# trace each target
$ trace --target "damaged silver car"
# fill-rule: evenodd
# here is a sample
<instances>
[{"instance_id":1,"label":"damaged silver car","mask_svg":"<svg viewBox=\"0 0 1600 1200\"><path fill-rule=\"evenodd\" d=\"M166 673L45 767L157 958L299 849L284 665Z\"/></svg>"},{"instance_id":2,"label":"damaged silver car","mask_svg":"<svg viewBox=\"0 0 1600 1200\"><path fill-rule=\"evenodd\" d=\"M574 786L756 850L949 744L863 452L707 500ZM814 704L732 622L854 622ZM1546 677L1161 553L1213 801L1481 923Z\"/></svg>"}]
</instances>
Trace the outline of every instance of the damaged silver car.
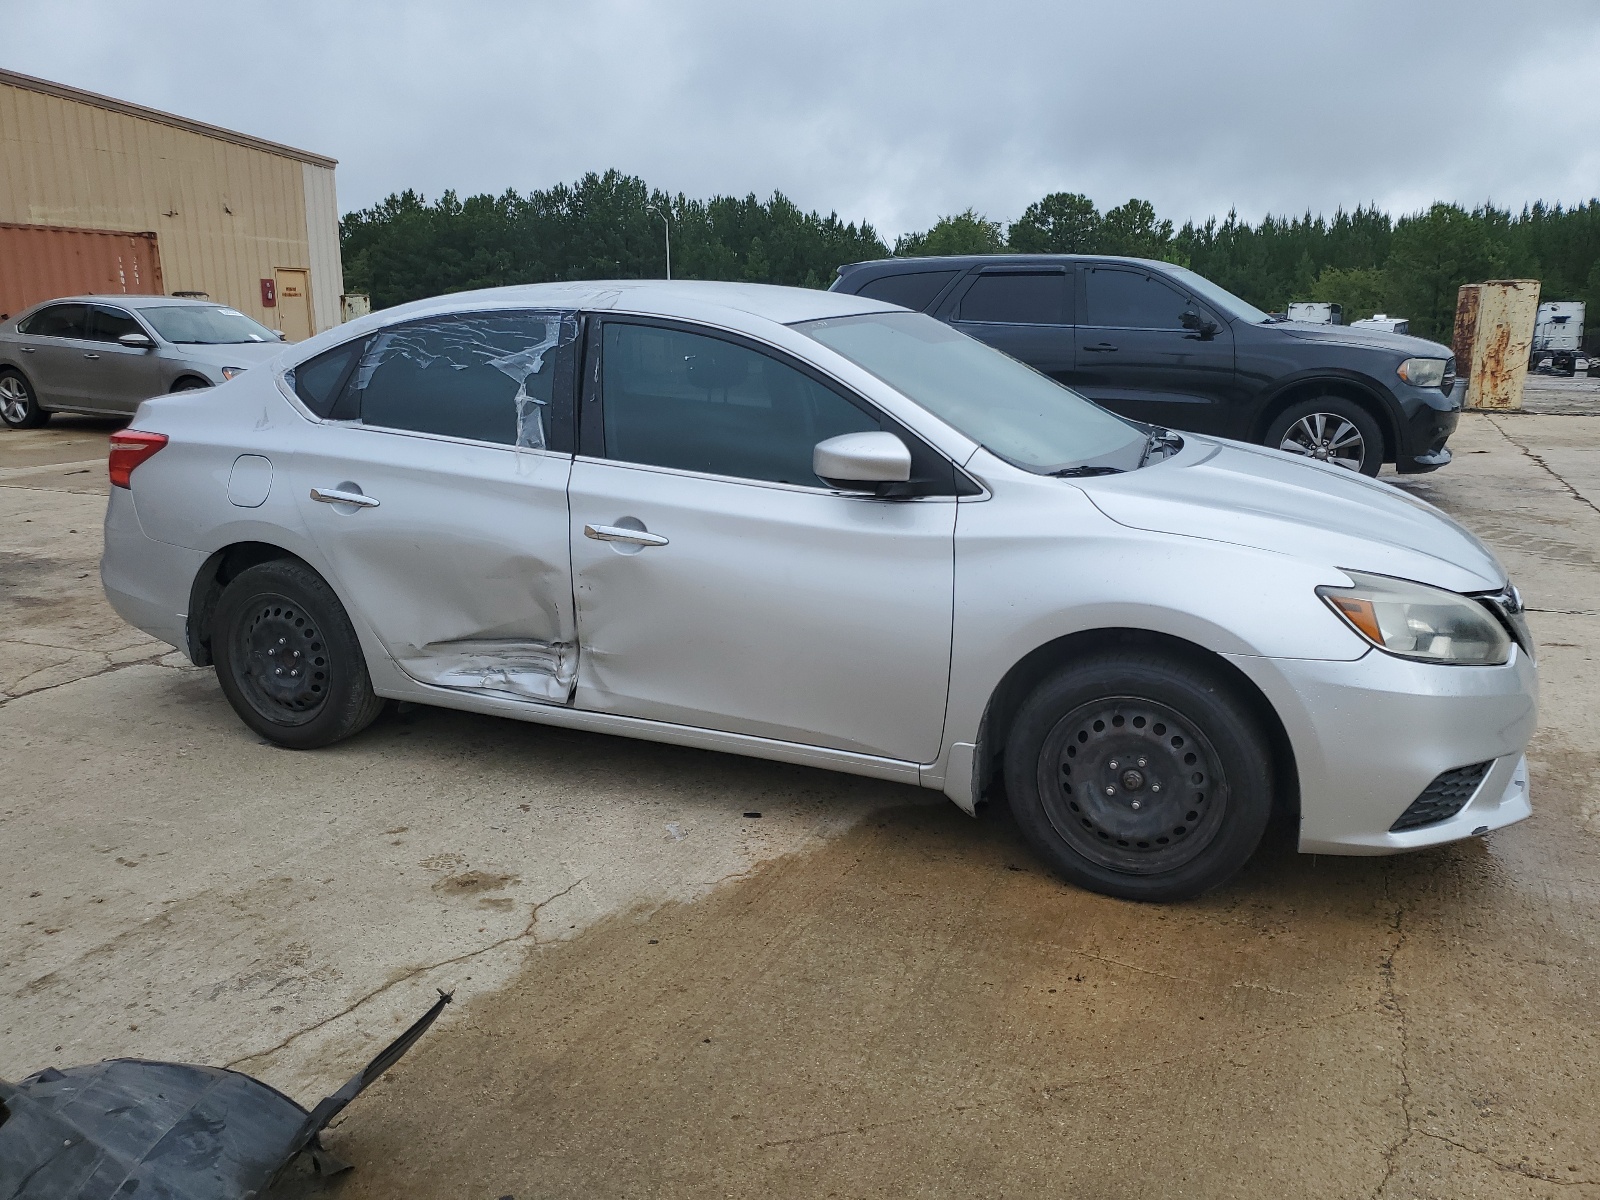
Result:
<instances>
[{"instance_id":1,"label":"damaged silver car","mask_svg":"<svg viewBox=\"0 0 1600 1200\"><path fill-rule=\"evenodd\" d=\"M207 395L153 398L112 442L103 582L127 620L215 668L223 692L248 727L284 747L321 747L364 729L390 698L808 764L940 789L967 812L1002 790L1039 854L1067 879L1109 894L1150 901L1191 896L1226 879L1251 856L1276 805L1294 814L1303 852L1381 855L1481 834L1530 815L1524 751L1537 714L1534 657L1518 594L1489 550L1438 511L1388 485L1268 449L1142 425L1110 414L1027 367L929 317L858 296L753 285L640 281L536 285L454 295L376 313L302 343Z\"/></svg>"}]
</instances>

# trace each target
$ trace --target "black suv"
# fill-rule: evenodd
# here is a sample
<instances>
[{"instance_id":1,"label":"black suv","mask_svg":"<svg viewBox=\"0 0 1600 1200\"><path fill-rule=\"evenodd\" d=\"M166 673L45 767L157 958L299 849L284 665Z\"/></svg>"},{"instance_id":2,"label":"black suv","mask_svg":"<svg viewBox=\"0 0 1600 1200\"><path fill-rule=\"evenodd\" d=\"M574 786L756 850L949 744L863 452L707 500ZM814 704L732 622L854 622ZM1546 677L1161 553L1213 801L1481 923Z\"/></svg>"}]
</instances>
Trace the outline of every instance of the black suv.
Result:
<instances>
[{"instance_id":1,"label":"black suv","mask_svg":"<svg viewBox=\"0 0 1600 1200\"><path fill-rule=\"evenodd\" d=\"M1115 412L1151 424L1264 444L1375 475L1386 460L1403 473L1430 471L1451 461L1446 441L1457 425L1463 389L1450 348L1422 339L1362 328L1289 322L1260 310L1184 267L1140 259L1061 255L993 255L878 260L842 266L831 288L921 310L1027 363Z\"/></svg>"}]
</instances>

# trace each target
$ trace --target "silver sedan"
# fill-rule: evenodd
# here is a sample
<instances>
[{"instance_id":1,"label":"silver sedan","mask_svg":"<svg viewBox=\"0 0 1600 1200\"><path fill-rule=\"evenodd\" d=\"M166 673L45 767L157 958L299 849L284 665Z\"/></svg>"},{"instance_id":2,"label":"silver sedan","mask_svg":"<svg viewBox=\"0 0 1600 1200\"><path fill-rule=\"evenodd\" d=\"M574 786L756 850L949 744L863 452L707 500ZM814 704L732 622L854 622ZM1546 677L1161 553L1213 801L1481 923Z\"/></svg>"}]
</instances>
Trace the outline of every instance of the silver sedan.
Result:
<instances>
[{"instance_id":1,"label":"silver sedan","mask_svg":"<svg viewBox=\"0 0 1600 1200\"><path fill-rule=\"evenodd\" d=\"M361 731L390 698L813 765L938 789L968 812L1002 791L1040 856L1067 879L1109 894L1153 901L1191 896L1226 879L1252 855L1275 806L1293 815L1303 852L1380 855L1482 834L1530 815L1525 749L1537 715L1534 655L1516 591L1488 549L1441 513L1388 485L1272 450L1130 423L931 317L845 294L735 284L625 282L539 285L456 295L377 313L296 346L209 395L150 399L112 444L103 583L125 619L215 668L223 693L248 727L284 747L319 747Z\"/></svg>"},{"instance_id":2,"label":"silver sedan","mask_svg":"<svg viewBox=\"0 0 1600 1200\"><path fill-rule=\"evenodd\" d=\"M54 411L126 417L150 395L215 386L283 349L280 336L236 310L213 303L164 296L122 295L70 297L39 304L0 326L0 421L15 429L43 425Z\"/></svg>"}]
</instances>

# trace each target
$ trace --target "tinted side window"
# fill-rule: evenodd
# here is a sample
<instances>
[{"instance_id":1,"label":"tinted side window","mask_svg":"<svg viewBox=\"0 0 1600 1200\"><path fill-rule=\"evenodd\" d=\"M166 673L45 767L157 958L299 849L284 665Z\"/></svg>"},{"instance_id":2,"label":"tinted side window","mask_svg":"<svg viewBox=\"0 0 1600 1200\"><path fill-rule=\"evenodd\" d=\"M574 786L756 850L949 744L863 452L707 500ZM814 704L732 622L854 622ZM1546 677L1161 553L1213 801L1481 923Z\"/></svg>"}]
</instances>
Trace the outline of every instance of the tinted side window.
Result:
<instances>
[{"instance_id":1,"label":"tinted side window","mask_svg":"<svg viewBox=\"0 0 1600 1200\"><path fill-rule=\"evenodd\" d=\"M26 335L74 338L87 338L87 306L76 304L51 305L33 315L19 329Z\"/></svg>"},{"instance_id":2,"label":"tinted side window","mask_svg":"<svg viewBox=\"0 0 1600 1200\"><path fill-rule=\"evenodd\" d=\"M333 415L334 404L352 376L355 363L366 344L365 340L358 339L321 354L293 368L289 375L291 385L303 404L317 416L325 419Z\"/></svg>"},{"instance_id":3,"label":"tinted side window","mask_svg":"<svg viewBox=\"0 0 1600 1200\"><path fill-rule=\"evenodd\" d=\"M329 412L334 417L359 419L363 424L538 449L550 448L559 405L570 402L570 375L562 386L557 384L558 365L565 357L560 350L576 340L576 318L562 313L518 312L465 314L419 321L387 329L371 337Z\"/></svg>"},{"instance_id":4,"label":"tinted side window","mask_svg":"<svg viewBox=\"0 0 1600 1200\"><path fill-rule=\"evenodd\" d=\"M126 333L142 333L146 332L131 315L123 310L97 305L91 309L89 319L89 336L96 340L113 342Z\"/></svg>"},{"instance_id":5,"label":"tinted side window","mask_svg":"<svg viewBox=\"0 0 1600 1200\"><path fill-rule=\"evenodd\" d=\"M767 355L734 343L676 329L608 322L604 326L601 367L605 452L611 459L735 477L818 487L825 486L812 471L812 452L818 442L836 435L882 428L873 416L798 370Z\"/></svg>"},{"instance_id":6,"label":"tinted side window","mask_svg":"<svg viewBox=\"0 0 1600 1200\"><path fill-rule=\"evenodd\" d=\"M909 272L887 275L870 281L861 287L857 294L869 298L903 306L914 311L923 311L959 271L945 270L939 271Z\"/></svg>"},{"instance_id":7,"label":"tinted side window","mask_svg":"<svg viewBox=\"0 0 1600 1200\"><path fill-rule=\"evenodd\" d=\"M1196 307L1186 296L1165 282L1141 272L1111 268L1090 268L1085 273L1087 308L1086 324L1103 327L1161 329L1182 329L1181 313Z\"/></svg>"},{"instance_id":8,"label":"tinted side window","mask_svg":"<svg viewBox=\"0 0 1600 1200\"><path fill-rule=\"evenodd\" d=\"M996 323L1069 324L1066 308L1066 276L1059 272L1034 273L987 273L978 277L961 299L958 319L962 321Z\"/></svg>"}]
</instances>

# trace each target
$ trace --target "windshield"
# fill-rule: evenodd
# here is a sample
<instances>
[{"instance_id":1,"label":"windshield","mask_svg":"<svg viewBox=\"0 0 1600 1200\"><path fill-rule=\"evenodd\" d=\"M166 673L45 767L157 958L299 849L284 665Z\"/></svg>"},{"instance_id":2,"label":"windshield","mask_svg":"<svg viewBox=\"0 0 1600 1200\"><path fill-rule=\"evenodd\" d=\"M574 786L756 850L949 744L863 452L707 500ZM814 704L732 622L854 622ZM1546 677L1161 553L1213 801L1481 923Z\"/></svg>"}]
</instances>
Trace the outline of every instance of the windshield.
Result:
<instances>
[{"instance_id":1,"label":"windshield","mask_svg":"<svg viewBox=\"0 0 1600 1200\"><path fill-rule=\"evenodd\" d=\"M219 306L174 305L142 308L140 313L166 341L177 344L228 344L278 341L273 332L236 310Z\"/></svg>"},{"instance_id":2,"label":"windshield","mask_svg":"<svg viewBox=\"0 0 1600 1200\"><path fill-rule=\"evenodd\" d=\"M1163 269L1175 280L1212 305L1224 311L1228 316L1254 324L1275 322L1279 319L1239 298L1208 279L1186 268L1173 266L1168 266Z\"/></svg>"},{"instance_id":3,"label":"windshield","mask_svg":"<svg viewBox=\"0 0 1600 1200\"><path fill-rule=\"evenodd\" d=\"M923 314L899 313L871 314L803 322L794 327L878 377L957 430L1013 464L1042 475L1093 462L1128 470L1138 466L1147 440L1144 431L1010 357Z\"/></svg>"}]
</instances>

